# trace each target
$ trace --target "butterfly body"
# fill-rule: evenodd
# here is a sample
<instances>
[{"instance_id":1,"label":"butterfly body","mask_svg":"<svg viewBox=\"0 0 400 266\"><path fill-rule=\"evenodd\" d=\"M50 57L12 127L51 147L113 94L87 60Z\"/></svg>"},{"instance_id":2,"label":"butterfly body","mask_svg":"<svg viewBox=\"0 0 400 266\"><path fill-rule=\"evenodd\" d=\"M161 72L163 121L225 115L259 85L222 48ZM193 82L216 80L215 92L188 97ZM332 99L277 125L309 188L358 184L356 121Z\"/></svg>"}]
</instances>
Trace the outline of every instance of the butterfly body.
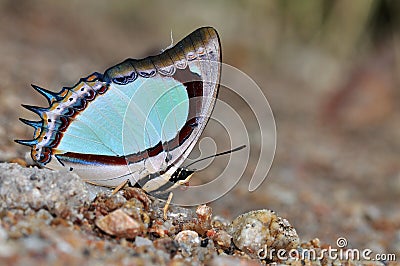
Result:
<instances>
[{"instance_id":1,"label":"butterfly body","mask_svg":"<svg viewBox=\"0 0 400 266\"><path fill-rule=\"evenodd\" d=\"M32 147L31 156L39 165L53 169L65 169L75 172L85 180L91 183L104 186L115 187L127 180L132 184L140 183L146 191L155 191L161 188L174 187L167 182L178 183L187 179L188 173L177 175L180 166L193 148L205 127L215 104L219 86L221 51L218 35L213 28L200 28L189 35L173 47L158 55L140 59L128 59L117 65L106 70L104 74L94 73L80 80L75 86L63 89L57 93L34 86L37 91L46 97L50 106L46 108L31 106L23 106L41 116L41 121L20 120L35 128L34 140L20 140L16 142Z\"/></svg>"}]
</instances>

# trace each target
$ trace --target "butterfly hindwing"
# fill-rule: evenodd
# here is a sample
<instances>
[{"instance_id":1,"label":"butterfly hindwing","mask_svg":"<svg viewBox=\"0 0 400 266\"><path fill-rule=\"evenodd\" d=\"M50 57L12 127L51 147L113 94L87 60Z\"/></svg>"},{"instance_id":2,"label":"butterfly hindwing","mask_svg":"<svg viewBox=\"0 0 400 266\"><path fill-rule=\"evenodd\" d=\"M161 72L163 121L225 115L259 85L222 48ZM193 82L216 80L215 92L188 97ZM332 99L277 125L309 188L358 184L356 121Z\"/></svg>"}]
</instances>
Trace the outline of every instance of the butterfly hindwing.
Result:
<instances>
[{"instance_id":1,"label":"butterfly hindwing","mask_svg":"<svg viewBox=\"0 0 400 266\"><path fill-rule=\"evenodd\" d=\"M95 73L83 79L71 88L65 88L57 94L48 92L50 107L39 110L42 121L40 126L35 124L36 136L33 141L19 141L23 144L32 146L32 158L43 166L51 168L65 168L74 171L87 181L104 186L116 186L128 178L133 184L142 179L148 181L148 186L156 188L162 186L152 182L150 176L161 176L166 173L171 176L187 157L199 138L211 114L218 91L220 72L221 49L218 36L214 28L202 28L195 31L171 48L156 56L152 56L142 59L129 59L109 69L103 74ZM161 183L168 180L161 178Z\"/></svg>"}]
</instances>

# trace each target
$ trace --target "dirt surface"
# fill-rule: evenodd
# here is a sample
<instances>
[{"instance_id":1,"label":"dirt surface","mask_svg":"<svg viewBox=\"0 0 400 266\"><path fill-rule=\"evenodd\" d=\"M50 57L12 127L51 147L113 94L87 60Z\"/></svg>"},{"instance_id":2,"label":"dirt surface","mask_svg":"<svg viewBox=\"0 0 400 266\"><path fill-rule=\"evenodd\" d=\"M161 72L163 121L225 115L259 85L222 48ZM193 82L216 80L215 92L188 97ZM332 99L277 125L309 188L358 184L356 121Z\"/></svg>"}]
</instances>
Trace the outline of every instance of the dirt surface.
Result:
<instances>
[{"instance_id":1,"label":"dirt surface","mask_svg":"<svg viewBox=\"0 0 400 266\"><path fill-rule=\"evenodd\" d=\"M356 261L345 259L332 259L323 252L328 246L315 239L301 243L296 231L287 220L270 210L257 210L245 213L230 221L213 215L212 207L201 205L194 209L184 208L172 205L165 209L165 203L147 195L142 189L129 187L114 193L110 190L96 193L94 198L89 197L94 186L84 184L77 175L34 168L23 168L16 164L2 163L0 167L0 185L1 215L0 238L0 262L5 265L133 265L230 265L234 264L249 265L258 265L262 263L278 263L290 265L310 264L321 265L346 262L355 266ZM304 251L318 254L316 258L301 258ZM281 254L270 251L279 250L292 253L291 258L286 258ZM362 258L361 262L371 265L383 265L382 262L368 262Z\"/></svg>"},{"instance_id":2,"label":"dirt surface","mask_svg":"<svg viewBox=\"0 0 400 266\"><path fill-rule=\"evenodd\" d=\"M287 219L294 228L302 241L319 238L321 242L334 246L339 237L347 238L349 248L370 249L377 253L393 253L400 257L400 209L397 204L400 193L400 159L399 58L399 45L396 25L382 26L378 18L382 8L375 3L368 5L358 1L346 7L346 1L339 1L330 7L324 16L310 15L306 10L313 14L312 7L285 6L271 1L256 1L252 4L244 3L182 2L174 1L168 3L154 2L143 5L135 2L111 4L105 1L66 2L36 1L16 2L1 0L0 6L0 161L7 162L23 159L28 149L13 142L14 139L28 139L32 137L31 129L19 122L17 118L37 119L34 115L20 107L20 103L46 106L46 101L29 87L32 83L57 92L64 86L72 86L81 78L95 71L102 72L109 67L129 57L137 58L156 53L170 44L171 29L175 42L198 27L210 25L219 31L223 49L223 61L242 70L258 83L272 107L277 127L277 147L274 162L268 177L256 191L248 192L248 184L256 162L259 139L251 134L256 134L257 123L247 123L253 149L248 167L241 181L228 194L210 203L214 214L230 220L250 210L271 209ZM210 180L223 169L224 158L214 160L210 167L194 176L195 182ZM219 98L232 102L232 106L246 118L249 108L225 90L221 90ZM226 149L226 140L216 126L209 126L206 133L214 138L218 150ZM2 202L3 210L13 207ZM62 193L60 182L55 189ZM51 230L63 230L54 225Z\"/></svg>"}]
</instances>

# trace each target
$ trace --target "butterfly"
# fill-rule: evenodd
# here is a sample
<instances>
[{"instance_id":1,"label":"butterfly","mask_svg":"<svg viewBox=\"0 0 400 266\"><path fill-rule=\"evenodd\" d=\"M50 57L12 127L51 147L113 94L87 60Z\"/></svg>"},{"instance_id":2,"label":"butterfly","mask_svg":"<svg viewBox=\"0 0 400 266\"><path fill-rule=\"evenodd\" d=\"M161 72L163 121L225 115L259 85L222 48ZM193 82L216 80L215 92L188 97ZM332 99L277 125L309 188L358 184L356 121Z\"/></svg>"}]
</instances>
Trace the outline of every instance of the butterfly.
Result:
<instances>
[{"instance_id":1,"label":"butterfly","mask_svg":"<svg viewBox=\"0 0 400 266\"><path fill-rule=\"evenodd\" d=\"M221 69L221 47L218 33L212 27L204 27L196 30L172 47L157 55L139 59L128 59L108 69L102 74L96 72L80 80L73 87L64 87L58 92L53 92L34 85L31 86L48 100L49 107L21 105L40 116L40 121L32 121L20 118L22 122L34 128L34 138L30 140L15 140L20 144L30 146L32 159L41 166L52 169L64 169L76 173L86 182L101 186L116 187L127 181L132 185L140 185L146 192L165 193L186 182L194 172L180 167L196 144L208 121L214 107L218 93Z\"/></svg>"}]
</instances>

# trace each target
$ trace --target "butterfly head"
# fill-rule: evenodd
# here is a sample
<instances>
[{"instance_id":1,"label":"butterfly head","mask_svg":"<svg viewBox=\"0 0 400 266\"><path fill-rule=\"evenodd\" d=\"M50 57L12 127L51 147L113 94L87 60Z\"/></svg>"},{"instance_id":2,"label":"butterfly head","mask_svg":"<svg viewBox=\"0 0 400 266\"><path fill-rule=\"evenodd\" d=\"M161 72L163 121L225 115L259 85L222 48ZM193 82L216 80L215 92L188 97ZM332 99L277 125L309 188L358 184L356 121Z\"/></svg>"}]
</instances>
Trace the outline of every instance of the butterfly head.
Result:
<instances>
[{"instance_id":1,"label":"butterfly head","mask_svg":"<svg viewBox=\"0 0 400 266\"><path fill-rule=\"evenodd\" d=\"M174 182L174 183L178 182L181 184L187 183L195 172L195 170L191 170L186 168L178 168L174 173L170 181Z\"/></svg>"}]
</instances>

